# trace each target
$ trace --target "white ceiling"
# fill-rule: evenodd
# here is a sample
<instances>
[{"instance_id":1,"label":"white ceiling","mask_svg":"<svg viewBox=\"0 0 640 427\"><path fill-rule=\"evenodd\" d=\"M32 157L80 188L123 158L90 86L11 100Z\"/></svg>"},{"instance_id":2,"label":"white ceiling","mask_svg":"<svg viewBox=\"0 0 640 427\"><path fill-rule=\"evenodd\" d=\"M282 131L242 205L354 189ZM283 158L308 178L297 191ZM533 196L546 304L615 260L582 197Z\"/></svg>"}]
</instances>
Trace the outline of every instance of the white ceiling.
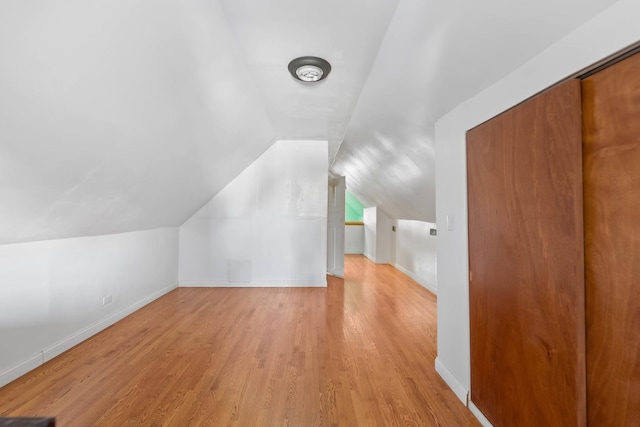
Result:
<instances>
[{"instance_id":1,"label":"white ceiling","mask_svg":"<svg viewBox=\"0 0 640 427\"><path fill-rule=\"evenodd\" d=\"M481 2L472 0L441 1L429 0L401 0L381 46L339 152L332 167L332 173L347 176L347 188L367 206L378 206L397 219L418 219L435 223L435 151L433 135L435 121L459 104L502 78L595 14L616 1L610 0L487 0Z\"/></svg>"},{"instance_id":2,"label":"white ceiling","mask_svg":"<svg viewBox=\"0 0 640 427\"><path fill-rule=\"evenodd\" d=\"M330 143L331 172L347 176L347 187L368 206L377 205L395 217L435 221L433 126L440 116L510 72L614 0L490 0L484 1L362 0L313 2L302 0L97 0L2 0L0 8L0 244L180 225L278 139L327 139ZM330 77L316 85L300 85L287 72L288 61L303 54L321 56L333 63Z\"/></svg>"}]
</instances>

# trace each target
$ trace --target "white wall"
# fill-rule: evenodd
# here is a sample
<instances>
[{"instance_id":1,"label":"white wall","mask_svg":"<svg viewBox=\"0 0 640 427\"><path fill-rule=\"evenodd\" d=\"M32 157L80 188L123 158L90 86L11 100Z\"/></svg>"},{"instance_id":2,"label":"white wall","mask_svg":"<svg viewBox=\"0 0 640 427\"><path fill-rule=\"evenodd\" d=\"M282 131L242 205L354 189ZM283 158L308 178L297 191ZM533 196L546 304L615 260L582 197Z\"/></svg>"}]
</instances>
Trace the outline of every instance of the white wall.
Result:
<instances>
[{"instance_id":1,"label":"white wall","mask_svg":"<svg viewBox=\"0 0 640 427\"><path fill-rule=\"evenodd\" d=\"M184 224L180 228L180 257L179 268L180 286L326 286L328 149L326 141L278 141Z\"/></svg>"},{"instance_id":2,"label":"white wall","mask_svg":"<svg viewBox=\"0 0 640 427\"><path fill-rule=\"evenodd\" d=\"M392 248L395 243L392 240L392 225L395 225L395 221L380 208L376 208L377 212L376 217L377 218L376 225L376 253L375 262L381 264L386 264L391 262Z\"/></svg>"},{"instance_id":3,"label":"white wall","mask_svg":"<svg viewBox=\"0 0 640 427\"><path fill-rule=\"evenodd\" d=\"M389 251L389 264L395 266L396 262L397 242L397 229L398 221L393 219L389 218L388 229L390 242Z\"/></svg>"},{"instance_id":4,"label":"white wall","mask_svg":"<svg viewBox=\"0 0 640 427\"><path fill-rule=\"evenodd\" d=\"M328 188L328 211L327 226L328 230L327 241L327 273L339 277L344 277L345 234L345 178L344 176L330 180Z\"/></svg>"},{"instance_id":5,"label":"white wall","mask_svg":"<svg viewBox=\"0 0 640 427\"><path fill-rule=\"evenodd\" d=\"M365 246L365 234L363 225L347 225L345 228L345 254L364 254Z\"/></svg>"},{"instance_id":6,"label":"white wall","mask_svg":"<svg viewBox=\"0 0 640 427\"><path fill-rule=\"evenodd\" d=\"M436 369L464 402L470 385L468 277L465 132L470 129L565 78L640 40L640 26L637 21L640 11L640 3L636 0L620 0L611 7L554 44L507 77L457 107L436 123L436 162L438 245L438 357L436 361ZM454 230L447 230L446 215L454 215Z\"/></svg>"},{"instance_id":7,"label":"white wall","mask_svg":"<svg viewBox=\"0 0 640 427\"><path fill-rule=\"evenodd\" d=\"M163 228L153 230L101 236L85 237L14 244L0 246L0 387L112 324L149 302L177 287L178 265L178 228ZM103 297L111 295L112 303L103 305Z\"/></svg>"},{"instance_id":8,"label":"white wall","mask_svg":"<svg viewBox=\"0 0 640 427\"><path fill-rule=\"evenodd\" d=\"M376 243L377 221L377 207L370 207L368 208L364 208L363 212L364 234L364 255L374 262L376 262L376 251L377 247Z\"/></svg>"},{"instance_id":9,"label":"white wall","mask_svg":"<svg viewBox=\"0 0 640 427\"><path fill-rule=\"evenodd\" d=\"M388 264L391 260L391 254L392 236L391 227L395 223L393 219L389 217L386 213L377 207L364 208L363 214L364 230L364 255L374 262L380 264Z\"/></svg>"},{"instance_id":10,"label":"white wall","mask_svg":"<svg viewBox=\"0 0 640 427\"><path fill-rule=\"evenodd\" d=\"M396 227L396 248L395 267L397 268L428 289L436 294L437 291L437 237L430 235L430 228L436 228L436 224L421 221L405 220L398 220Z\"/></svg>"}]
</instances>

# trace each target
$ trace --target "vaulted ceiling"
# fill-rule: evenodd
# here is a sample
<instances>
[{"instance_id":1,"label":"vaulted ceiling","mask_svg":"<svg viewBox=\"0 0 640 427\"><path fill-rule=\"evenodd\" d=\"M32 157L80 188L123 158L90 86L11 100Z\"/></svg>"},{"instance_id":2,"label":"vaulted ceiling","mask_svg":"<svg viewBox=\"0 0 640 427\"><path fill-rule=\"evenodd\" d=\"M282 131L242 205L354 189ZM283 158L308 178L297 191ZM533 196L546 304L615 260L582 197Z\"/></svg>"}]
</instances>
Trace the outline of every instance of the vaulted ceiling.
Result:
<instances>
[{"instance_id":1,"label":"vaulted ceiling","mask_svg":"<svg viewBox=\"0 0 640 427\"><path fill-rule=\"evenodd\" d=\"M180 225L279 139L327 139L330 144L330 173L347 176L347 187L367 206L377 205L396 218L435 221L433 128L437 118L509 73L568 32L615 1L611 0L489 0L482 2L471 0L326 0L318 3L302 0L61 0L3 0L0 4L0 244ZM302 55L322 56L334 67L329 77L316 85L300 85L287 72L288 61Z\"/></svg>"}]
</instances>

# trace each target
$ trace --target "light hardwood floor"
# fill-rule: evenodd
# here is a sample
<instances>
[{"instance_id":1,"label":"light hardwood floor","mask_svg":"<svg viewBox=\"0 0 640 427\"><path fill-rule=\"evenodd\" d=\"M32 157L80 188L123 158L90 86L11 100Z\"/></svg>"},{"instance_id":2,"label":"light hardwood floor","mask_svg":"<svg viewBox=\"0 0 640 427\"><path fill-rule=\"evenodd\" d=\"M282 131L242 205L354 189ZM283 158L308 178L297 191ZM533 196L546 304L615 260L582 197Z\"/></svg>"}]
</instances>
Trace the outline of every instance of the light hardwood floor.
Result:
<instances>
[{"instance_id":1,"label":"light hardwood floor","mask_svg":"<svg viewBox=\"0 0 640 427\"><path fill-rule=\"evenodd\" d=\"M328 288L179 288L154 302L32 372L0 389L0 416L57 416L58 426L190 425L233 426L463 426L480 425L434 371L436 348L436 299L431 293L391 266L375 265L362 256L347 256L344 280L329 277Z\"/></svg>"}]
</instances>

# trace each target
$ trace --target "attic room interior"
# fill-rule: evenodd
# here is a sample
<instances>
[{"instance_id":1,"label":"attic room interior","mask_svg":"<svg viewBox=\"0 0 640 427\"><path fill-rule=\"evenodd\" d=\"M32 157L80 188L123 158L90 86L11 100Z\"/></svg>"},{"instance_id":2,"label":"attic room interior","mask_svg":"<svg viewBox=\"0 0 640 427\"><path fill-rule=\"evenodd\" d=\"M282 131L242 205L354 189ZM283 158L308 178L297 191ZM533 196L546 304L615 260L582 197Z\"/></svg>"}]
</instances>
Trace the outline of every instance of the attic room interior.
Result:
<instances>
[{"instance_id":1,"label":"attic room interior","mask_svg":"<svg viewBox=\"0 0 640 427\"><path fill-rule=\"evenodd\" d=\"M3 0L0 9L0 425L252 425L636 426L640 417L640 325L636 260L639 253L640 161L640 3L636 0L488 1L370 0L307 2L288 0L90 0Z\"/></svg>"}]
</instances>

